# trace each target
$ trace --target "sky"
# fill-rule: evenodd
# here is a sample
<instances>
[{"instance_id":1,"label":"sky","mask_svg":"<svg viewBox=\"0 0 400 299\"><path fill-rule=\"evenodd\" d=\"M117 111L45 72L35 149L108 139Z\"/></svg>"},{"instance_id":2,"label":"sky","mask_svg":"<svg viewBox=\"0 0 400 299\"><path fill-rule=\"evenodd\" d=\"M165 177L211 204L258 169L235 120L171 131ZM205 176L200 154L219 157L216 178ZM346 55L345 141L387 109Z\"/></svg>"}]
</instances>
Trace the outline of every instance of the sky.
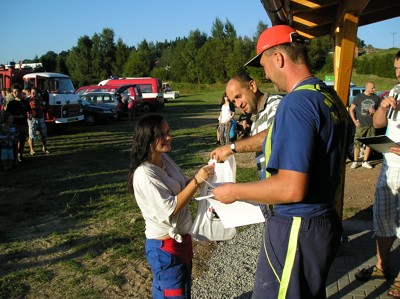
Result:
<instances>
[{"instance_id":1,"label":"sky","mask_svg":"<svg viewBox=\"0 0 400 299\"><path fill-rule=\"evenodd\" d=\"M198 29L209 36L213 23L217 17L224 23L228 20L233 24L238 36L246 36L253 37L256 31L258 22L262 21L271 27L271 23L262 5L260 0L144 0L70 0L66 1L42 0L3 0L2 5L2 11L12 13L13 18L6 18L0 27L0 36L2 40L0 47L0 64L7 64L11 61L17 61L39 57L50 51L57 53L68 50L77 45L78 39L85 35L91 37L96 33L100 35L105 27L114 30L115 43L119 37L129 46L136 46L145 39L149 42L158 42L171 41L181 37L187 37L191 31ZM394 47L400 48L400 17L360 27L358 31L358 37L368 45L383 49Z\"/></svg>"}]
</instances>

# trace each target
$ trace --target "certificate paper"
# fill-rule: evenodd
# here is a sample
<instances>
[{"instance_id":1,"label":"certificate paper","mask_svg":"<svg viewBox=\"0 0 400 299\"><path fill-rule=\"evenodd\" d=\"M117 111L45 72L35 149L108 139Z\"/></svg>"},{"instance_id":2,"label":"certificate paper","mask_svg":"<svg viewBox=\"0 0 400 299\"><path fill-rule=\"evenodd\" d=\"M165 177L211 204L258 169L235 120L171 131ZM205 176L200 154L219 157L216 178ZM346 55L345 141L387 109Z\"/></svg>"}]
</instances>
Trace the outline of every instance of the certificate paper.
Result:
<instances>
[{"instance_id":1,"label":"certificate paper","mask_svg":"<svg viewBox=\"0 0 400 299\"><path fill-rule=\"evenodd\" d=\"M383 153L389 152L390 147L396 147L400 148L400 143L397 143L392 140L386 136L384 135L379 135L377 136L369 137L357 138L357 141L358 140L364 144L365 144L374 150L378 152Z\"/></svg>"},{"instance_id":2,"label":"certificate paper","mask_svg":"<svg viewBox=\"0 0 400 299\"><path fill-rule=\"evenodd\" d=\"M225 204L218 201L211 197L207 199L212 207L213 207L220 218L222 223L225 228L229 228L253 224L262 222L266 222L264 216L259 205L247 202L241 201L237 201L231 204Z\"/></svg>"}]
</instances>

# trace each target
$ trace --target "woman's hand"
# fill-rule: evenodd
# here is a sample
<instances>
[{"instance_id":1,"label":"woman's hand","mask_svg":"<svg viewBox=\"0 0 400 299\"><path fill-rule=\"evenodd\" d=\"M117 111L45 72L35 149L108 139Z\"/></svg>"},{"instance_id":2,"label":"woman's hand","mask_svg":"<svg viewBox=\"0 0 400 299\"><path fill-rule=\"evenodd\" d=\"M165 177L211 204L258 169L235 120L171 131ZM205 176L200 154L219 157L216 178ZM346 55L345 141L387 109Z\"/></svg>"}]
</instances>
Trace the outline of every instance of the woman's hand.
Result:
<instances>
[{"instance_id":1,"label":"woman's hand","mask_svg":"<svg viewBox=\"0 0 400 299\"><path fill-rule=\"evenodd\" d=\"M215 165L213 162L212 164L204 166L199 170L195 176L195 179L200 186L201 186L210 178L214 176Z\"/></svg>"}]
</instances>

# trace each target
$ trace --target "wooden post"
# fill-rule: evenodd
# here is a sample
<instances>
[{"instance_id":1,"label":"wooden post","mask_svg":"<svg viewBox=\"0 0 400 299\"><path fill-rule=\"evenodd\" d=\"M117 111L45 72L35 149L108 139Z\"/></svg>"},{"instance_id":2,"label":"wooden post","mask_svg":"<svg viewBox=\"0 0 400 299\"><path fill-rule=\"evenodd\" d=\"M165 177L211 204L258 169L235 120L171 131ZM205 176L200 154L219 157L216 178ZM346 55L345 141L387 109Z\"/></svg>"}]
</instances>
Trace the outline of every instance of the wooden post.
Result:
<instances>
[{"instance_id":1,"label":"wooden post","mask_svg":"<svg viewBox=\"0 0 400 299\"><path fill-rule=\"evenodd\" d=\"M342 27L337 27L335 31L335 45L334 68L334 72L335 80L334 87L346 108L348 104L349 90L353 66L354 54L350 55L349 53L354 53L357 39L358 21L358 17L349 13L345 13ZM345 162L344 163L341 168L340 175L340 189L337 195L336 208L340 218L343 219L343 202L344 196L345 174ZM343 159L346 160L347 154L347 148Z\"/></svg>"}]
</instances>

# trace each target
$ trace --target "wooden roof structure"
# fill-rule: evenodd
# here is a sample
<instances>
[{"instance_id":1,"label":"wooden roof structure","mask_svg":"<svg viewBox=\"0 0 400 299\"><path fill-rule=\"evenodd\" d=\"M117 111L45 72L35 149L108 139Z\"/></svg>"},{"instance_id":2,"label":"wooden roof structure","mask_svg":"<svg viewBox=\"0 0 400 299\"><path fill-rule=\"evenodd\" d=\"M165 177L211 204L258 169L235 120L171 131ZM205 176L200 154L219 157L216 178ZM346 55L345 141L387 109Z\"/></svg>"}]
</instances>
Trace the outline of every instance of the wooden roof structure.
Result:
<instances>
[{"instance_id":1,"label":"wooden roof structure","mask_svg":"<svg viewBox=\"0 0 400 299\"><path fill-rule=\"evenodd\" d=\"M349 89L353 65L357 36L358 27L389 19L400 16L400 0L260 0L264 7L271 21L272 25L278 25L283 24L291 26L304 36L310 39L317 37L328 35L334 40L334 74L335 80L334 87L344 104L347 106L349 93ZM341 219L343 214L343 202L345 171L345 167L343 167L340 179L342 187L338 195L336 207Z\"/></svg>"},{"instance_id":2,"label":"wooden roof structure","mask_svg":"<svg viewBox=\"0 0 400 299\"><path fill-rule=\"evenodd\" d=\"M264 7L273 25L285 24L291 26L301 34L310 39L317 37L328 35L333 39L335 47L334 52L334 63L335 89L346 106L348 101L348 97L356 43L358 27L389 19L400 16L400 1L396 0L260 0Z\"/></svg>"}]
</instances>

